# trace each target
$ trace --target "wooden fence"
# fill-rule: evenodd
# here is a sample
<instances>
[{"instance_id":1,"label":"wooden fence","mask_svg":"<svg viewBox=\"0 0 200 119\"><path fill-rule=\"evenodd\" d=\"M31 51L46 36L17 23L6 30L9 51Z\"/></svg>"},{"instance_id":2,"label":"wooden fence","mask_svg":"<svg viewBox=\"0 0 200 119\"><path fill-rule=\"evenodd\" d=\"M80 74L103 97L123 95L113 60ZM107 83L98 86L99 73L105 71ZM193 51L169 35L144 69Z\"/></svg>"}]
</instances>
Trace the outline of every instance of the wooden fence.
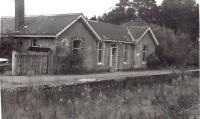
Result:
<instances>
[{"instance_id":1,"label":"wooden fence","mask_svg":"<svg viewBox=\"0 0 200 119\"><path fill-rule=\"evenodd\" d=\"M13 75L23 75L40 74L50 74L59 73L61 70L62 69L61 62L63 59L64 58L58 57L55 55L50 54L46 53L20 53L14 52L16 53L13 53L12 69Z\"/></svg>"}]
</instances>

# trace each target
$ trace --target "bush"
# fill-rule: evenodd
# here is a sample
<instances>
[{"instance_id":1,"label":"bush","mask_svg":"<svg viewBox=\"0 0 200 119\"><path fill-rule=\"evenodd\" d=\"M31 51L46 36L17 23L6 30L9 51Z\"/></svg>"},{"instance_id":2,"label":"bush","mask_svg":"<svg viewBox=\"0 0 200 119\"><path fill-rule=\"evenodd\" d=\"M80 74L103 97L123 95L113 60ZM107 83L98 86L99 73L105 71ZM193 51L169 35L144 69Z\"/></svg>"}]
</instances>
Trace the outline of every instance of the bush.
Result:
<instances>
[{"instance_id":1,"label":"bush","mask_svg":"<svg viewBox=\"0 0 200 119\"><path fill-rule=\"evenodd\" d=\"M71 54L67 56L62 60L62 69L61 73L64 74L80 74L84 73L83 66L83 59L82 55L79 55Z\"/></svg>"},{"instance_id":2,"label":"bush","mask_svg":"<svg viewBox=\"0 0 200 119\"><path fill-rule=\"evenodd\" d=\"M193 42L190 35L183 33L179 31L175 32L174 30L161 26L153 24L152 23L151 27L155 34L155 36L158 40L159 42L159 46L156 47L156 53L160 60L160 65L164 67L168 67L175 66L179 68L187 65L187 67L190 66L194 66L198 67L199 65L199 57L198 59L199 53L198 42Z\"/></svg>"},{"instance_id":3,"label":"bush","mask_svg":"<svg viewBox=\"0 0 200 119\"><path fill-rule=\"evenodd\" d=\"M180 108L187 109L191 107L192 107L193 101L193 97L191 95L187 94L183 95L185 94L181 94L178 98L178 103Z\"/></svg>"},{"instance_id":4,"label":"bush","mask_svg":"<svg viewBox=\"0 0 200 119\"><path fill-rule=\"evenodd\" d=\"M159 68L160 62L159 64L159 59L155 53L151 54L147 57L147 67L151 69L155 69Z\"/></svg>"}]
</instances>

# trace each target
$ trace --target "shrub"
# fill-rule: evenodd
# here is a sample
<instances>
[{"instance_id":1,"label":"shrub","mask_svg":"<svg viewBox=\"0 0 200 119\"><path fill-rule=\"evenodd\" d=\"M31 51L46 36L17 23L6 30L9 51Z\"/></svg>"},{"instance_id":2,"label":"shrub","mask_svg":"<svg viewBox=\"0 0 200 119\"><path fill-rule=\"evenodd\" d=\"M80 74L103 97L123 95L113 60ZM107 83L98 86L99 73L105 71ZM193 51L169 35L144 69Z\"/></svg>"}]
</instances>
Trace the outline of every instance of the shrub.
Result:
<instances>
[{"instance_id":1,"label":"shrub","mask_svg":"<svg viewBox=\"0 0 200 119\"><path fill-rule=\"evenodd\" d=\"M191 95L187 94L183 95L185 94L181 94L178 98L178 103L180 108L186 109L190 107L192 107L193 101L192 97L193 98Z\"/></svg>"},{"instance_id":2,"label":"shrub","mask_svg":"<svg viewBox=\"0 0 200 119\"><path fill-rule=\"evenodd\" d=\"M62 60L62 68L61 73L64 74L80 74L84 73L83 66L83 57L84 56L80 55L71 54L67 56Z\"/></svg>"},{"instance_id":3,"label":"shrub","mask_svg":"<svg viewBox=\"0 0 200 119\"><path fill-rule=\"evenodd\" d=\"M198 46L198 42L193 42L191 38L188 34L180 32L180 31L175 32L174 30L161 26L153 24L152 23L151 27L155 34L155 36L158 40L159 42L159 46L156 47L156 53L160 60L160 65L164 67L168 67L175 66L179 68L185 66L185 65L190 66L197 66L198 68L199 62L199 57L198 59L199 53L198 55L199 50Z\"/></svg>"},{"instance_id":4,"label":"shrub","mask_svg":"<svg viewBox=\"0 0 200 119\"><path fill-rule=\"evenodd\" d=\"M147 57L147 67L152 69L156 69L159 68L159 63L160 65L159 60L159 59L155 53L151 54Z\"/></svg>"},{"instance_id":5,"label":"shrub","mask_svg":"<svg viewBox=\"0 0 200 119\"><path fill-rule=\"evenodd\" d=\"M157 46L156 49L155 53L156 55L159 59L159 65L163 67L169 67L176 66L177 62L175 57L176 56L171 53L166 53L162 47L161 46Z\"/></svg>"}]
</instances>

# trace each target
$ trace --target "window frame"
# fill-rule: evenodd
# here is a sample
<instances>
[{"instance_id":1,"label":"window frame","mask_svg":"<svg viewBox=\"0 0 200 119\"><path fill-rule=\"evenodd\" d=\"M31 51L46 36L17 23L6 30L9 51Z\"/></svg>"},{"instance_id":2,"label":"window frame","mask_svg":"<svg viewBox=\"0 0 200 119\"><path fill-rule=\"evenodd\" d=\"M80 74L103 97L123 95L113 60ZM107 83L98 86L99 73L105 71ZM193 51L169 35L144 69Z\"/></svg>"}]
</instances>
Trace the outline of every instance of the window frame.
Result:
<instances>
[{"instance_id":1,"label":"window frame","mask_svg":"<svg viewBox=\"0 0 200 119\"><path fill-rule=\"evenodd\" d=\"M143 45L142 48L142 62L144 65L147 61L148 51L148 46L147 45Z\"/></svg>"},{"instance_id":2,"label":"window frame","mask_svg":"<svg viewBox=\"0 0 200 119\"><path fill-rule=\"evenodd\" d=\"M81 55L82 53L82 46L81 45L83 41L82 37L74 37L70 38L72 39L72 53L75 54ZM78 41L79 43L79 47L74 47L74 42L75 42ZM78 52L79 53L75 53L74 50L77 50Z\"/></svg>"},{"instance_id":3,"label":"window frame","mask_svg":"<svg viewBox=\"0 0 200 119\"><path fill-rule=\"evenodd\" d=\"M38 39L34 38L35 39L31 39L31 47L39 47ZM36 41L36 45L35 42L34 41Z\"/></svg>"},{"instance_id":4,"label":"window frame","mask_svg":"<svg viewBox=\"0 0 200 119\"><path fill-rule=\"evenodd\" d=\"M104 65L104 55L105 47L105 43L103 42L98 42L97 47L97 64L100 65ZM99 61L100 52L101 50L101 60L103 61ZM100 44L102 44L102 48L100 50Z\"/></svg>"},{"instance_id":5,"label":"window frame","mask_svg":"<svg viewBox=\"0 0 200 119\"><path fill-rule=\"evenodd\" d=\"M124 44L124 55L123 60L124 64L128 64L129 62L129 45L128 44Z\"/></svg>"}]
</instances>

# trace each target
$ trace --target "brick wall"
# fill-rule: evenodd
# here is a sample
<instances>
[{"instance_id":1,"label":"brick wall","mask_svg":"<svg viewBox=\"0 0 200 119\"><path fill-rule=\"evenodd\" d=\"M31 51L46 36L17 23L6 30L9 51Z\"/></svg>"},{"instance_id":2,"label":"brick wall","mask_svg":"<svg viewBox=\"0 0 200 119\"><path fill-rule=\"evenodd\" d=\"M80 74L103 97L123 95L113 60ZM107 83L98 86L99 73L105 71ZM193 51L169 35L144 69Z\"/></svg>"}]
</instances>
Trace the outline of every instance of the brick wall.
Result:
<instances>
[{"instance_id":1,"label":"brick wall","mask_svg":"<svg viewBox=\"0 0 200 119\"><path fill-rule=\"evenodd\" d=\"M69 47L62 48L64 47L61 47L62 41L64 39L68 39L70 43L73 37L78 37L82 38L82 46L85 70L90 71L109 70L110 56L110 47L111 42L105 42L104 57L104 64L102 65L98 65L97 62L97 54L98 39L93 35L89 29L83 22L79 20L75 23L67 30L56 39L52 38L37 38L41 48L42 47L49 48L54 52L56 51L57 46L61 46L59 50L57 50L56 54L61 56L65 56L70 53L72 48L71 45L72 45L71 43ZM133 67L136 68L144 68L146 67L146 63L142 62L142 46L147 45L148 47L148 54L155 52L155 45L150 34L147 33L136 45L132 44L128 44L128 63L124 63L124 51L125 43L114 43L117 45L118 51L118 55L117 66L118 70L120 70L129 69ZM27 50L31 45L31 39L29 38L25 38L24 37L23 42L21 49L23 51Z\"/></svg>"},{"instance_id":2,"label":"brick wall","mask_svg":"<svg viewBox=\"0 0 200 119\"><path fill-rule=\"evenodd\" d=\"M137 68L145 68L146 66L146 64L142 62L142 46L146 45L147 47L148 45L148 55L154 52L155 52L155 45L151 36L149 36L151 35L147 33L135 46L134 61L134 67Z\"/></svg>"},{"instance_id":3,"label":"brick wall","mask_svg":"<svg viewBox=\"0 0 200 119\"><path fill-rule=\"evenodd\" d=\"M83 38L84 46L83 44L83 48L84 64L85 70L91 71L92 69L93 71L96 65L97 59L97 40L92 34L87 27L87 26L84 25L83 22L79 21L75 23L66 31L58 38L58 43L61 43L62 39L66 39L71 40L72 37L79 37ZM60 52L62 55L66 55L64 54L68 52L66 51L70 51L70 47L66 49L62 49L64 50Z\"/></svg>"}]
</instances>

